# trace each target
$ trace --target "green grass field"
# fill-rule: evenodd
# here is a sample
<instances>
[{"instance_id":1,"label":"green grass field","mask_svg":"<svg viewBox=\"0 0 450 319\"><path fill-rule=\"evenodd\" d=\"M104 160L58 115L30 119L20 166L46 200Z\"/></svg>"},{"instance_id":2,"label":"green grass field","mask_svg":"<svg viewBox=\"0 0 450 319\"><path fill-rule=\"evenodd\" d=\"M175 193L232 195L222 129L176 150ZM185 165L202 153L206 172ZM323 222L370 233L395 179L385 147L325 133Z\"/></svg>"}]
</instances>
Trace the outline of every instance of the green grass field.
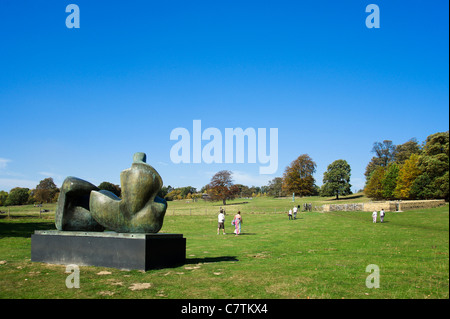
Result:
<instances>
[{"instance_id":1,"label":"green grass field","mask_svg":"<svg viewBox=\"0 0 450 319\"><path fill-rule=\"evenodd\" d=\"M217 212L222 203L204 203L170 202L162 230L168 233L182 233L187 240L186 264L176 268L157 269L145 272L96 267L80 267L80 289L68 289L65 284L66 277L65 266L30 262L30 237L34 230L53 229L54 204L46 207L51 212L39 215L39 209L32 207L11 207L9 219L5 213L0 216L0 298L119 298L192 299L203 298L298 299L315 298L336 299L413 298L418 299L449 298L449 207L393 213L387 213L384 223L373 224L370 212L300 212L297 220L289 220L284 210L292 205L292 199L256 198L252 200L235 199L226 206L226 235L217 235ZM380 288L366 288L366 266L376 264L380 270ZM243 217L243 235L233 236L231 223L232 215L240 209ZM306 198L294 203L329 201L333 199ZM353 197L345 200L354 201L363 199Z\"/></svg>"}]
</instances>

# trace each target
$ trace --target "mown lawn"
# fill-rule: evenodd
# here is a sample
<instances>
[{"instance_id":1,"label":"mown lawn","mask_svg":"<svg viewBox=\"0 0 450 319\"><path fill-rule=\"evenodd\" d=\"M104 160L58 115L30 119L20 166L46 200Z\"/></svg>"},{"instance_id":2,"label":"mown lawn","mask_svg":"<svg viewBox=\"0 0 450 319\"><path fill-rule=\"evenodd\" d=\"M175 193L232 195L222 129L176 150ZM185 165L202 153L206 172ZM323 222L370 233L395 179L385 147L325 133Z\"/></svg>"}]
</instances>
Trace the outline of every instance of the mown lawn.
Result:
<instances>
[{"instance_id":1,"label":"mown lawn","mask_svg":"<svg viewBox=\"0 0 450 319\"><path fill-rule=\"evenodd\" d=\"M227 206L226 235L217 235L217 221L215 212L191 214L172 214L170 208L175 205L170 204L161 232L182 233L187 240L187 263L181 267L151 270L146 272L121 270L98 267L80 267L80 288L67 289L65 282L67 277L64 266L30 262L30 236L36 229L54 229L52 212L42 216L16 213L9 219L3 214L0 218L0 298L159 298L163 299L232 298L304 299L309 298L341 299L380 298L449 298L449 206L434 209L410 211L398 213L387 213L384 223L373 224L370 212L336 212L330 213L300 212L297 220L289 220L285 213L253 213L243 208L243 235L233 236L231 225L232 213L239 204ZM376 264L380 270L380 288L366 288L366 266ZM274 208L267 203L263 207Z\"/></svg>"}]
</instances>

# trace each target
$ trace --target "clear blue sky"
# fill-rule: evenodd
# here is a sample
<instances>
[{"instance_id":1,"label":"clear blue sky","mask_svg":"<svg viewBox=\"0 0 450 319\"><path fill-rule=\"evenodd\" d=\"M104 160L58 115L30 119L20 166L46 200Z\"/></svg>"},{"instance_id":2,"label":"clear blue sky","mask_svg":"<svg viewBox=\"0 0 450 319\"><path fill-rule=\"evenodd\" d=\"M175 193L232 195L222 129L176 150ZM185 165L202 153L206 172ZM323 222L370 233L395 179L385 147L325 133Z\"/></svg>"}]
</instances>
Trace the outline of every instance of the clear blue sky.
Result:
<instances>
[{"instance_id":1,"label":"clear blue sky","mask_svg":"<svg viewBox=\"0 0 450 319\"><path fill-rule=\"evenodd\" d=\"M0 5L0 190L8 191L15 186L34 188L42 179L52 176L59 187L66 176L75 176L97 184L106 180L118 184L120 172L130 166L134 152L146 152L149 163L159 171L165 185L203 187L215 172L224 169L233 170L236 183L261 186L273 178L282 175L286 166L300 155L307 153L317 164L316 181L320 186L326 166L338 159L345 159L351 164L353 191L363 187L365 167L373 155L370 151L374 142L388 139L399 145L414 137L422 142L429 134L449 130L449 4L447 0L425 1L374 0L324 1L190 1L111 1L63 0L45 1L1 0ZM170 158L170 149L176 142L170 140L171 130L182 126L192 132L193 120L202 120L202 128L215 127L224 133L225 128L278 128L278 171L272 175L259 175L259 164L173 164ZM65 8L72 2L80 7L80 29L67 29ZM380 29L367 29L365 8L372 2L380 7Z\"/></svg>"}]
</instances>

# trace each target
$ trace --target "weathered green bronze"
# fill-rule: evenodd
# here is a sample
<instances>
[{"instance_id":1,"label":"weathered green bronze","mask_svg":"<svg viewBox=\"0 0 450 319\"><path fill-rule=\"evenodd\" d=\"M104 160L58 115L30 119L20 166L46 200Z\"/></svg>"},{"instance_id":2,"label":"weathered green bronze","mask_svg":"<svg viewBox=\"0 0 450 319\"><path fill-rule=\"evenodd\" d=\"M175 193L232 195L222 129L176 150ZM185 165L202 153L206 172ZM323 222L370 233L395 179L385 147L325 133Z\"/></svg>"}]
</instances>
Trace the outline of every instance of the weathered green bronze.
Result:
<instances>
[{"instance_id":1,"label":"weathered green bronze","mask_svg":"<svg viewBox=\"0 0 450 319\"><path fill-rule=\"evenodd\" d=\"M70 231L74 230L83 231L103 231L104 227L97 222L92 216L89 210L89 200L91 191L96 190L100 190L94 185L81 179L74 177L67 177L64 181L61 188L55 215L55 224L57 229Z\"/></svg>"},{"instance_id":2,"label":"weathered green bronze","mask_svg":"<svg viewBox=\"0 0 450 319\"><path fill-rule=\"evenodd\" d=\"M146 163L146 157L144 153L136 153L131 168L125 170L120 174L122 193L122 200L109 191L92 191L89 205L91 213L95 220L107 228L120 232L152 233L156 233L161 229L164 217L167 207L166 201L156 196L163 184L161 177L155 169Z\"/></svg>"},{"instance_id":3,"label":"weathered green bronze","mask_svg":"<svg viewBox=\"0 0 450 319\"><path fill-rule=\"evenodd\" d=\"M155 169L146 163L146 155L142 153L135 153L131 168L122 171L120 175L122 192L122 199L111 192L99 189L88 182L71 177L67 178L63 185L67 184L67 190L63 186L58 202L55 223L58 230L81 230L102 231L106 229L122 233L156 233L161 229L167 206L167 202L156 195L163 185L162 179ZM69 186L73 184L77 185L75 193Z\"/></svg>"}]
</instances>

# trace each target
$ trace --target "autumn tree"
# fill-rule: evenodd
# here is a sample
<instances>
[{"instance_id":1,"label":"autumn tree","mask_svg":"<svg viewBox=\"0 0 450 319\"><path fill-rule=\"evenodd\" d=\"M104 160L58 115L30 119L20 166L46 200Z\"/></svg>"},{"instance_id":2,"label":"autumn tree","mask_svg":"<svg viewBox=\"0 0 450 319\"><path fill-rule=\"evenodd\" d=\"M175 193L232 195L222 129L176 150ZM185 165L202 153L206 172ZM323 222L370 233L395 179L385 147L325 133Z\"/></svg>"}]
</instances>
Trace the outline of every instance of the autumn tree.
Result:
<instances>
[{"instance_id":1,"label":"autumn tree","mask_svg":"<svg viewBox=\"0 0 450 319\"><path fill-rule=\"evenodd\" d=\"M169 201L172 201L177 199L181 199L181 189L179 188L175 189L173 189L167 194L166 194L164 198Z\"/></svg>"},{"instance_id":2,"label":"autumn tree","mask_svg":"<svg viewBox=\"0 0 450 319\"><path fill-rule=\"evenodd\" d=\"M345 160L339 159L328 165L327 170L324 174L323 179L323 183L321 190L321 196L336 196L336 200L339 200L339 195L343 196L347 195L352 194L350 181L351 171L350 165Z\"/></svg>"},{"instance_id":3,"label":"autumn tree","mask_svg":"<svg viewBox=\"0 0 450 319\"><path fill-rule=\"evenodd\" d=\"M231 176L233 172L226 170L222 170L215 174L212 178L209 184L208 193L212 201L222 200L224 206L226 204L226 200L235 198L239 193L239 188L234 184Z\"/></svg>"},{"instance_id":4,"label":"autumn tree","mask_svg":"<svg viewBox=\"0 0 450 319\"><path fill-rule=\"evenodd\" d=\"M161 198L165 198L168 193L169 193L174 189L169 185L167 186L163 186L158 193L157 196Z\"/></svg>"},{"instance_id":5,"label":"autumn tree","mask_svg":"<svg viewBox=\"0 0 450 319\"><path fill-rule=\"evenodd\" d=\"M180 187L180 194L182 197L183 198L187 198L187 197L190 193L191 195L197 192L196 188L191 186Z\"/></svg>"},{"instance_id":6,"label":"autumn tree","mask_svg":"<svg viewBox=\"0 0 450 319\"><path fill-rule=\"evenodd\" d=\"M41 180L40 182L36 187L36 188L34 192L34 197L37 202L39 202L44 203L42 202L48 203L52 202L56 197L55 195L59 192L59 190L51 177Z\"/></svg>"},{"instance_id":7,"label":"autumn tree","mask_svg":"<svg viewBox=\"0 0 450 319\"><path fill-rule=\"evenodd\" d=\"M394 197L401 199L409 199L413 198L413 194L411 192L411 188L415 180L421 173L418 165L419 159L419 155L415 154L412 154L409 159L405 161L405 162L401 167L398 174L397 184L394 193Z\"/></svg>"},{"instance_id":8,"label":"autumn tree","mask_svg":"<svg viewBox=\"0 0 450 319\"><path fill-rule=\"evenodd\" d=\"M316 164L308 154L301 155L288 166L285 170L283 177L283 190L290 194L293 193L300 196L312 195L315 191L315 180L313 176L316 170Z\"/></svg>"},{"instance_id":9,"label":"autumn tree","mask_svg":"<svg viewBox=\"0 0 450 319\"><path fill-rule=\"evenodd\" d=\"M382 166L380 166L375 169L365 187L364 192L368 197L377 200L382 199L384 195L383 194L383 186L382 182L385 174L386 168Z\"/></svg>"}]
</instances>

